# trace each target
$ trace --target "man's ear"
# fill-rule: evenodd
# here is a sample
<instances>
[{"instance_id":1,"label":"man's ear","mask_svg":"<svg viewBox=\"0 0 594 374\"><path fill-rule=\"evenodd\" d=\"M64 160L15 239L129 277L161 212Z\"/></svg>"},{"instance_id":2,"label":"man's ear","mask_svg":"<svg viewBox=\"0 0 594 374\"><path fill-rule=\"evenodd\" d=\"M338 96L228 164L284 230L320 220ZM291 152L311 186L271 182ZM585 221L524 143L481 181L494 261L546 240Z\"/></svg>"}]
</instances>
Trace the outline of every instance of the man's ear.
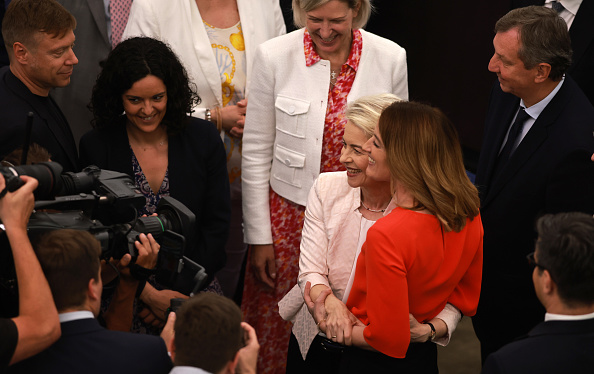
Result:
<instances>
[{"instance_id":1,"label":"man's ear","mask_svg":"<svg viewBox=\"0 0 594 374\"><path fill-rule=\"evenodd\" d=\"M238 364L239 358L239 350L235 355L233 359L234 360L229 361L225 367L223 371L223 373L234 374L236 373L236 369Z\"/></svg>"},{"instance_id":2,"label":"man's ear","mask_svg":"<svg viewBox=\"0 0 594 374\"><path fill-rule=\"evenodd\" d=\"M15 42L13 45L13 53L15 57L16 61L17 61L22 64L27 64L28 62L29 52L27 48L20 42Z\"/></svg>"},{"instance_id":3,"label":"man's ear","mask_svg":"<svg viewBox=\"0 0 594 374\"><path fill-rule=\"evenodd\" d=\"M547 295L552 295L555 291L556 293L556 285L551 276L548 270L544 269L546 270L543 270L542 278L542 282L543 292Z\"/></svg>"},{"instance_id":4,"label":"man's ear","mask_svg":"<svg viewBox=\"0 0 594 374\"><path fill-rule=\"evenodd\" d=\"M90 300L99 300L101 299L102 289L102 283L100 282L96 279L90 279L88 285L87 293Z\"/></svg>"},{"instance_id":5,"label":"man's ear","mask_svg":"<svg viewBox=\"0 0 594 374\"><path fill-rule=\"evenodd\" d=\"M173 363L175 363L175 356L176 348L175 341L175 337L173 336L169 345L170 349L170 356Z\"/></svg>"},{"instance_id":6,"label":"man's ear","mask_svg":"<svg viewBox=\"0 0 594 374\"><path fill-rule=\"evenodd\" d=\"M535 67L536 71L535 82L537 83L541 83L547 80L549 77L551 70L551 65L547 63L540 63Z\"/></svg>"}]
</instances>

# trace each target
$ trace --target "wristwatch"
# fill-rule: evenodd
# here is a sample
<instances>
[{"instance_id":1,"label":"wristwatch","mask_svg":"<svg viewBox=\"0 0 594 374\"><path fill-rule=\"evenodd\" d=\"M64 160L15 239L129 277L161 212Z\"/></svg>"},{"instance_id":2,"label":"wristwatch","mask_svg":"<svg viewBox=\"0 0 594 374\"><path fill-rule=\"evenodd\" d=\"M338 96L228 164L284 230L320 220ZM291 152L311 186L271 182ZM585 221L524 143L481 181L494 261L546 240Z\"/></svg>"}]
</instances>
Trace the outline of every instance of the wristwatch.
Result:
<instances>
[{"instance_id":1,"label":"wristwatch","mask_svg":"<svg viewBox=\"0 0 594 374\"><path fill-rule=\"evenodd\" d=\"M431 333L429 338L430 339L428 340L433 342L436 336L436 330L433 324L429 322L425 322L430 326L431 330Z\"/></svg>"}]
</instances>

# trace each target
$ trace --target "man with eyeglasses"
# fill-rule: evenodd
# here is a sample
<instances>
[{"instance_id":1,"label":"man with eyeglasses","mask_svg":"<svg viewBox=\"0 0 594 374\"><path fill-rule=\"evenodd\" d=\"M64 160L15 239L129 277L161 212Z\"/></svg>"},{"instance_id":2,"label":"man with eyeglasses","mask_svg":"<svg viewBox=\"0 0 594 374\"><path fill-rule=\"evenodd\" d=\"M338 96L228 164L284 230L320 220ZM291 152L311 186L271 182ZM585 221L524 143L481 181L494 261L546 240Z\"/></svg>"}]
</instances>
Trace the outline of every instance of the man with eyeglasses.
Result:
<instances>
[{"instance_id":1,"label":"man with eyeglasses","mask_svg":"<svg viewBox=\"0 0 594 374\"><path fill-rule=\"evenodd\" d=\"M544 216L537 221L538 238L535 251L527 256L529 262L534 268L532 275L534 287L538 298L546 310L545 321L537 325L525 336L505 346L488 357L483 369L482 374L505 373L591 373L594 363L594 217L583 213L562 213Z\"/></svg>"}]
</instances>

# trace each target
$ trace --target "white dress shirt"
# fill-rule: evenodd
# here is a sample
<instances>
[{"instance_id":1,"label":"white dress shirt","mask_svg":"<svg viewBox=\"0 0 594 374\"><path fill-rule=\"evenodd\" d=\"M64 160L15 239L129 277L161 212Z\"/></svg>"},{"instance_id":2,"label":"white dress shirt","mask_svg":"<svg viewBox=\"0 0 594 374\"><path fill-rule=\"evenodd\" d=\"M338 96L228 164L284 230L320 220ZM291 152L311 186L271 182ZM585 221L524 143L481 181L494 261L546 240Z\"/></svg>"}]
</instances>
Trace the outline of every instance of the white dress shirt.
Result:
<instances>
[{"instance_id":1,"label":"white dress shirt","mask_svg":"<svg viewBox=\"0 0 594 374\"><path fill-rule=\"evenodd\" d=\"M566 22L569 30L571 26L582 2L582 0L558 0L565 9L560 12L559 14ZM556 0L546 0L544 6L552 9L552 3L558 1Z\"/></svg>"}]
</instances>

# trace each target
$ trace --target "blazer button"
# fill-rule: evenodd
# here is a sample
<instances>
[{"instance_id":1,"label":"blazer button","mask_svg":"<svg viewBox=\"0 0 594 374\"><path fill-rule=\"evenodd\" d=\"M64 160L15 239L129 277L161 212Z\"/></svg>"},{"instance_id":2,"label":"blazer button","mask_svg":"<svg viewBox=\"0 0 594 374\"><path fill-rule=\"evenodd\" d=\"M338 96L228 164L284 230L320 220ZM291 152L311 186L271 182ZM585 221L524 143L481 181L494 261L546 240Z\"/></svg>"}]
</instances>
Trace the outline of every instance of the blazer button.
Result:
<instances>
[{"instance_id":1,"label":"blazer button","mask_svg":"<svg viewBox=\"0 0 594 374\"><path fill-rule=\"evenodd\" d=\"M296 106L290 106L289 109L289 113L292 114L294 113L296 108L294 107Z\"/></svg>"},{"instance_id":2,"label":"blazer button","mask_svg":"<svg viewBox=\"0 0 594 374\"><path fill-rule=\"evenodd\" d=\"M287 158L285 161L286 163L286 165L290 166L291 164L291 160Z\"/></svg>"}]
</instances>

